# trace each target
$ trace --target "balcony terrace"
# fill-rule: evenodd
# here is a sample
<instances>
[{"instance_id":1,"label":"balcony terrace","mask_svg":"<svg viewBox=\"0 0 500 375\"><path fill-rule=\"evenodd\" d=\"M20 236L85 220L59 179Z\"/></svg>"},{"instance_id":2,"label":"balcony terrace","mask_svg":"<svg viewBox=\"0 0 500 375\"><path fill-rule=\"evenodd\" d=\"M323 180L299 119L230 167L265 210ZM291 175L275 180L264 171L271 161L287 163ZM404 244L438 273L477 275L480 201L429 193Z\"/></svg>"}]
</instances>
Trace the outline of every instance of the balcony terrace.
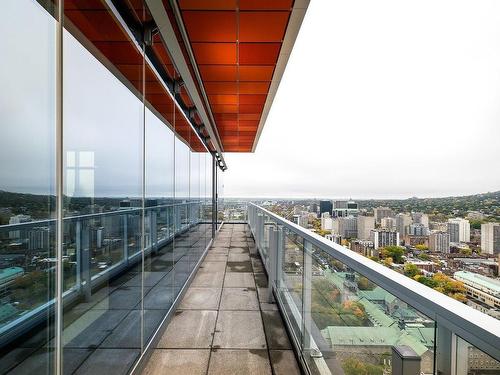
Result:
<instances>
[{"instance_id":1,"label":"balcony terrace","mask_svg":"<svg viewBox=\"0 0 500 375\"><path fill-rule=\"evenodd\" d=\"M267 277L248 226L244 224L224 224L220 230L214 243L208 252L189 288L186 292L165 332L159 337L143 374L244 374L301 374L298 365L276 304L269 301Z\"/></svg>"}]
</instances>

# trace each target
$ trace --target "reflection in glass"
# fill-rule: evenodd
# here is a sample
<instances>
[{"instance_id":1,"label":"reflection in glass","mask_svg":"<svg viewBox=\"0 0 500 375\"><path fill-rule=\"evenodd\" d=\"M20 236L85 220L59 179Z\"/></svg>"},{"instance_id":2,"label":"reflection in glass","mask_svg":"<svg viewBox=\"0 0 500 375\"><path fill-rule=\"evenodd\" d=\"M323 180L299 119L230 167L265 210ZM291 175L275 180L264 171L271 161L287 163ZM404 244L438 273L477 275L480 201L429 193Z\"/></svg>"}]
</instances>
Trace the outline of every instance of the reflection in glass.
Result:
<instances>
[{"instance_id":1,"label":"reflection in glass","mask_svg":"<svg viewBox=\"0 0 500 375\"><path fill-rule=\"evenodd\" d=\"M456 345L457 349L456 362L456 375L496 374L500 373L500 362L496 360L482 351L461 338L461 337L456 336Z\"/></svg>"},{"instance_id":2,"label":"reflection in glass","mask_svg":"<svg viewBox=\"0 0 500 375\"><path fill-rule=\"evenodd\" d=\"M339 367L349 374L356 368L365 373L391 373L391 365L392 351L394 347L407 346L419 360L421 373L432 374L434 369L435 322L406 303L391 294L364 276L354 271L325 252L307 243L306 249L303 286L305 303L310 304L310 308L304 310L304 337L303 344L304 350L313 353L317 350L321 352L331 370ZM310 365L314 367L314 356L308 356Z\"/></svg>"},{"instance_id":3,"label":"reflection in glass","mask_svg":"<svg viewBox=\"0 0 500 375\"><path fill-rule=\"evenodd\" d=\"M54 318L44 312L54 307L56 255L54 214L55 172L55 90L56 22L38 3L28 0L6 0L1 3L2 15L0 30L4 37L0 41L2 64L0 71L0 157L2 161L0 171L0 374L11 370L21 372L35 371L39 374L51 373L54 368L54 351L50 343L54 336ZM74 283L74 278L68 281L69 287Z\"/></svg>"}]
</instances>

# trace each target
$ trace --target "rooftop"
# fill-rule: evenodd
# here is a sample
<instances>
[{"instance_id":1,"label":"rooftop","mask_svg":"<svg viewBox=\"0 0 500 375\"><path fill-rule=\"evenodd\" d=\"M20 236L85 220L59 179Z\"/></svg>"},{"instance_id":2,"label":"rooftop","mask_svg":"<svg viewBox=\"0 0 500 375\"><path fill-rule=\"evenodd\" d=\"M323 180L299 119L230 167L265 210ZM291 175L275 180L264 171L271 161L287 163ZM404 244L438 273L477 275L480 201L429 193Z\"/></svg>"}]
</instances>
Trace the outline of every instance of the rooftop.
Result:
<instances>
[{"instance_id":1,"label":"rooftop","mask_svg":"<svg viewBox=\"0 0 500 375\"><path fill-rule=\"evenodd\" d=\"M500 294L500 281L495 279L490 278L479 274L467 271L459 271L454 273L454 277L466 282L468 281L489 289L495 292L495 294Z\"/></svg>"}]
</instances>

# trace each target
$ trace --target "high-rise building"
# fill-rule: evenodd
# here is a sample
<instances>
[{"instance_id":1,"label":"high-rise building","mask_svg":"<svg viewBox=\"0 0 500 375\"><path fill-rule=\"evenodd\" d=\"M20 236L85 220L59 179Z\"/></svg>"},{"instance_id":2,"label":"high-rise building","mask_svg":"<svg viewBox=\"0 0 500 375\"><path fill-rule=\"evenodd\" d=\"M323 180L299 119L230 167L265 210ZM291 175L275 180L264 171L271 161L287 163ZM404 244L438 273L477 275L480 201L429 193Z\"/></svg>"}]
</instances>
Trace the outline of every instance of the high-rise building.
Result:
<instances>
[{"instance_id":1,"label":"high-rise building","mask_svg":"<svg viewBox=\"0 0 500 375\"><path fill-rule=\"evenodd\" d=\"M311 204L310 209L311 212L316 214L317 216L318 210L318 204L314 202L314 203Z\"/></svg>"},{"instance_id":2,"label":"high-rise building","mask_svg":"<svg viewBox=\"0 0 500 375\"><path fill-rule=\"evenodd\" d=\"M320 215L326 212L328 212L330 215L332 212L333 206L332 201L326 200L321 200L320 203Z\"/></svg>"},{"instance_id":3,"label":"high-rise building","mask_svg":"<svg viewBox=\"0 0 500 375\"><path fill-rule=\"evenodd\" d=\"M339 234L344 238L353 238L357 237L357 218L353 216L349 216L347 217L343 217L337 218L339 225Z\"/></svg>"},{"instance_id":4,"label":"high-rise building","mask_svg":"<svg viewBox=\"0 0 500 375\"><path fill-rule=\"evenodd\" d=\"M21 214L10 217L9 222L10 225L15 224L19 224L29 222L33 221L32 220L31 216L22 214ZM20 229L15 231L10 231L9 234L9 238L13 239L17 239L21 237L21 233Z\"/></svg>"},{"instance_id":5,"label":"high-rise building","mask_svg":"<svg viewBox=\"0 0 500 375\"><path fill-rule=\"evenodd\" d=\"M377 249L381 247L392 246L399 246L400 241L399 240L399 233L395 231L391 231L386 229L376 229L371 231L371 240L374 244L374 248Z\"/></svg>"},{"instance_id":6,"label":"high-rise building","mask_svg":"<svg viewBox=\"0 0 500 375\"><path fill-rule=\"evenodd\" d=\"M27 231L28 243L28 250L45 250L49 249L49 239L50 231L49 227L35 227Z\"/></svg>"},{"instance_id":7,"label":"high-rise building","mask_svg":"<svg viewBox=\"0 0 500 375\"><path fill-rule=\"evenodd\" d=\"M413 223L408 226L408 234L414 236L426 236L429 234L429 230L428 227L421 223Z\"/></svg>"},{"instance_id":8,"label":"high-rise building","mask_svg":"<svg viewBox=\"0 0 500 375\"><path fill-rule=\"evenodd\" d=\"M469 221L461 218L452 218L454 219L449 219L447 224L449 229L447 230L450 235L450 242L456 242L454 243L463 242L470 242L470 225Z\"/></svg>"},{"instance_id":9,"label":"high-rise building","mask_svg":"<svg viewBox=\"0 0 500 375\"><path fill-rule=\"evenodd\" d=\"M450 252L450 237L449 233L440 231L433 231L429 236L429 250L433 252L437 252L448 253Z\"/></svg>"},{"instance_id":10,"label":"high-rise building","mask_svg":"<svg viewBox=\"0 0 500 375\"><path fill-rule=\"evenodd\" d=\"M321 215L321 230L327 231L331 231L333 227L333 220L331 217L329 213L326 212Z\"/></svg>"},{"instance_id":11,"label":"high-rise building","mask_svg":"<svg viewBox=\"0 0 500 375\"><path fill-rule=\"evenodd\" d=\"M500 254L500 223L486 223L481 225L481 249L484 253L497 255Z\"/></svg>"},{"instance_id":12,"label":"high-rise building","mask_svg":"<svg viewBox=\"0 0 500 375\"><path fill-rule=\"evenodd\" d=\"M396 229L396 221L394 218L390 217L383 217L380 222L383 229L394 230Z\"/></svg>"},{"instance_id":13,"label":"high-rise building","mask_svg":"<svg viewBox=\"0 0 500 375\"><path fill-rule=\"evenodd\" d=\"M380 223L382 218L387 217L394 217L394 213L393 210L387 207L378 207L373 209L374 211L374 216L377 223Z\"/></svg>"},{"instance_id":14,"label":"high-rise building","mask_svg":"<svg viewBox=\"0 0 500 375\"><path fill-rule=\"evenodd\" d=\"M332 216L335 217L340 217L355 216L359 213L358 205L357 203L351 200L337 200L333 202Z\"/></svg>"},{"instance_id":15,"label":"high-rise building","mask_svg":"<svg viewBox=\"0 0 500 375\"><path fill-rule=\"evenodd\" d=\"M422 224L426 227L428 228L429 226L429 220L428 215L425 214L421 212L412 212L411 214L413 222L413 223L418 224Z\"/></svg>"},{"instance_id":16,"label":"high-rise building","mask_svg":"<svg viewBox=\"0 0 500 375\"><path fill-rule=\"evenodd\" d=\"M401 237L407 234L408 226L413 223L412 222L412 217L407 214L401 213L396 215L396 229L400 236Z\"/></svg>"},{"instance_id":17,"label":"high-rise building","mask_svg":"<svg viewBox=\"0 0 500 375\"><path fill-rule=\"evenodd\" d=\"M369 240L370 236L371 230L375 229L375 220L373 216L358 216L357 219L357 238L361 240Z\"/></svg>"}]
</instances>

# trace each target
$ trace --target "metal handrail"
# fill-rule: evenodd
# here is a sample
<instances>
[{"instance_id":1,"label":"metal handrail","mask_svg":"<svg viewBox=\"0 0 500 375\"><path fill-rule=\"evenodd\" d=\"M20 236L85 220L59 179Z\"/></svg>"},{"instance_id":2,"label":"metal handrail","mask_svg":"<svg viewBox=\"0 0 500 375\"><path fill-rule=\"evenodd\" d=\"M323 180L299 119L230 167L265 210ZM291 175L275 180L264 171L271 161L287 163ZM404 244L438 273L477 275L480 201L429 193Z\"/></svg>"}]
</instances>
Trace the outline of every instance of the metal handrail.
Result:
<instances>
[{"instance_id":1,"label":"metal handrail","mask_svg":"<svg viewBox=\"0 0 500 375\"><path fill-rule=\"evenodd\" d=\"M249 203L262 213L268 216L277 224L298 235L317 248L323 251L369 279L373 282L398 298L407 303L432 319L439 325L443 326L495 359L500 361L500 321L492 317L472 308L387 267L363 256L345 247L328 240L253 203Z\"/></svg>"},{"instance_id":2,"label":"metal handrail","mask_svg":"<svg viewBox=\"0 0 500 375\"><path fill-rule=\"evenodd\" d=\"M75 221L83 219L88 219L112 216L119 216L124 214L137 213L141 212L144 209L141 207L135 207L131 208L121 209L103 212L70 216L64 217L62 221ZM37 220L21 223L0 225L0 230L9 230L9 231L25 229L34 226L40 226L40 225L56 223L56 219L43 219L41 220ZM144 207L145 212L157 209L173 207L193 205L194 204L200 204L204 202L202 199L198 201L193 201L178 203L166 204Z\"/></svg>"}]
</instances>

